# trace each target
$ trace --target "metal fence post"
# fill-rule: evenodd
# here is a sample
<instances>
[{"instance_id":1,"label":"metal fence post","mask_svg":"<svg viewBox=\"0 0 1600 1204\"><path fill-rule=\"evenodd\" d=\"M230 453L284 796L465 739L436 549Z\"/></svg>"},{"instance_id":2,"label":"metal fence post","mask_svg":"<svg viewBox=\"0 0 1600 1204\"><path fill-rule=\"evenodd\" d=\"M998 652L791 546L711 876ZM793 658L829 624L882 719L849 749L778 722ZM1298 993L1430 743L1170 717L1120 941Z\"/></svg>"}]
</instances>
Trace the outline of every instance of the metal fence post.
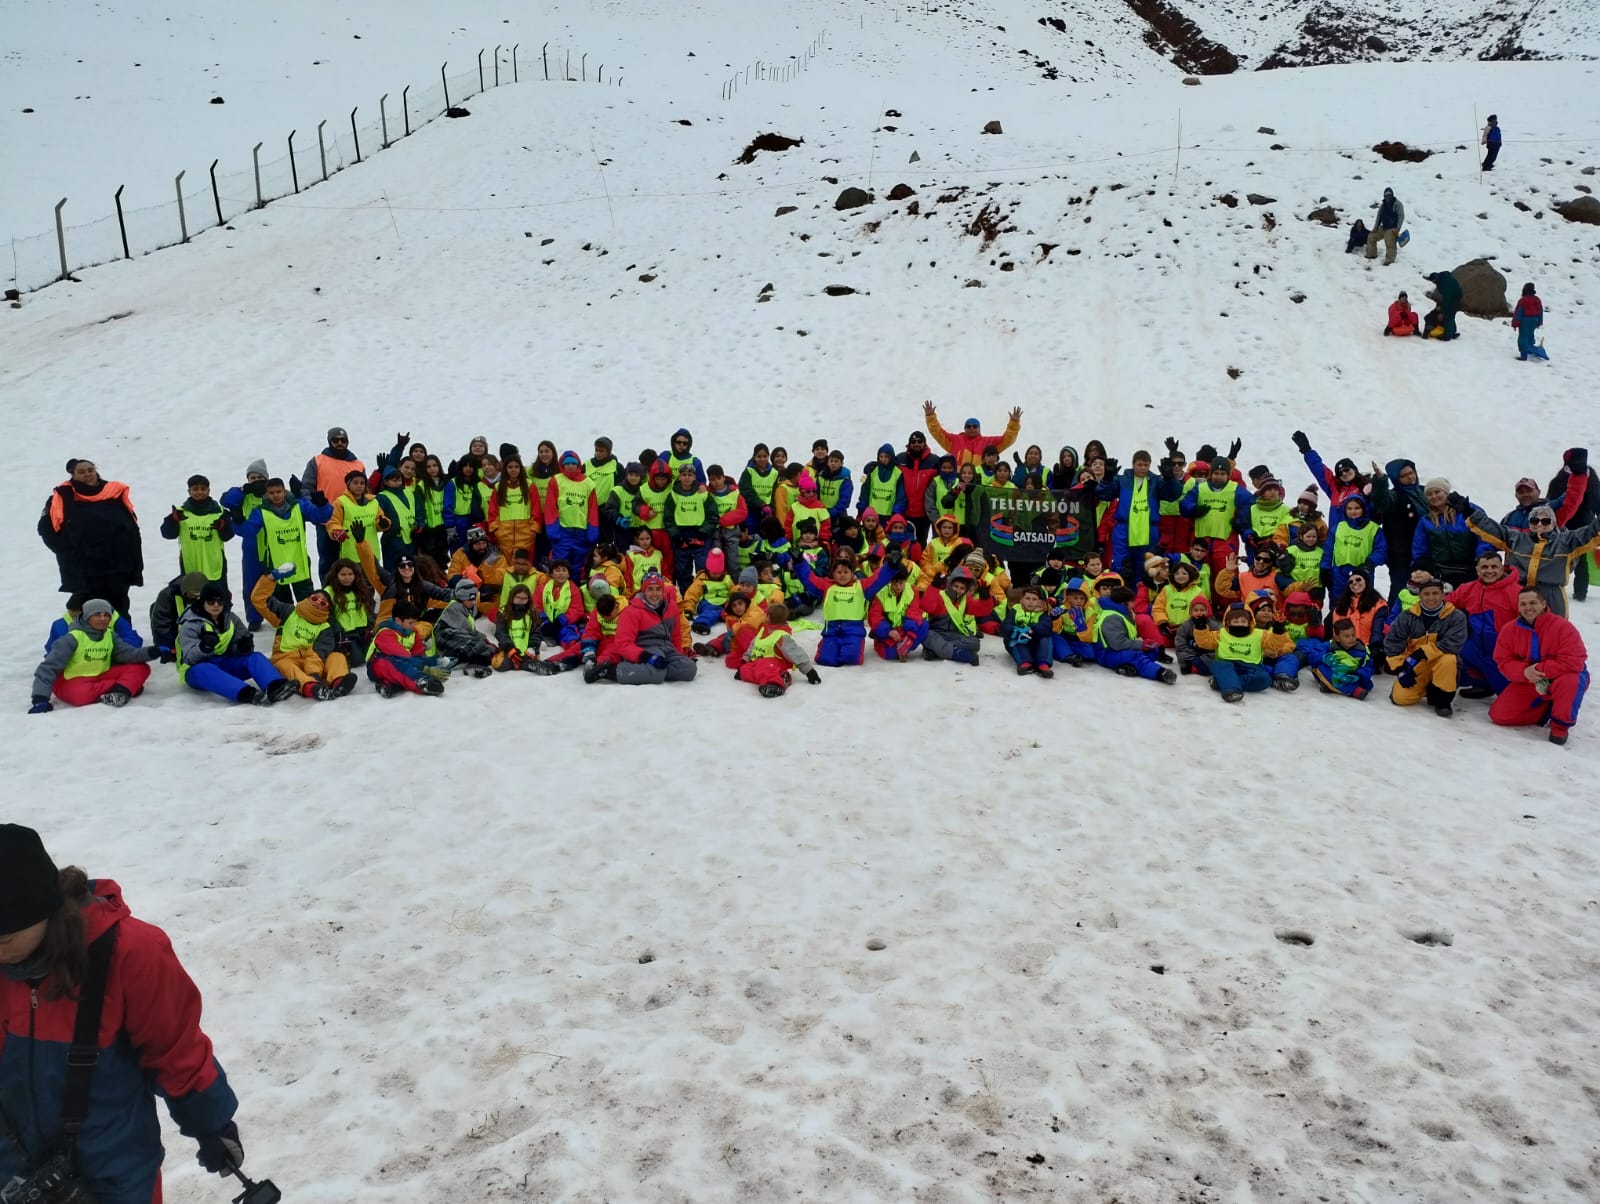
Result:
<instances>
[{"instance_id":1,"label":"metal fence post","mask_svg":"<svg viewBox=\"0 0 1600 1204\"><path fill-rule=\"evenodd\" d=\"M586 71L586 63L587 55L586 53L581 56L580 69L581 78L582 82L587 82Z\"/></svg>"},{"instance_id":2,"label":"metal fence post","mask_svg":"<svg viewBox=\"0 0 1600 1204\"><path fill-rule=\"evenodd\" d=\"M390 144L387 127L386 105L387 93L380 96L380 113L382 136L382 149L387 149Z\"/></svg>"},{"instance_id":3,"label":"metal fence post","mask_svg":"<svg viewBox=\"0 0 1600 1204\"><path fill-rule=\"evenodd\" d=\"M328 174L324 138L324 128L326 124L326 118L318 123L317 130L319 153L323 183L328 180Z\"/></svg>"},{"instance_id":4,"label":"metal fence post","mask_svg":"<svg viewBox=\"0 0 1600 1204\"><path fill-rule=\"evenodd\" d=\"M518 50L520 43L513 45L513 83L520 83L518 71Z\"/></svg>"},{"instance_id":5,"label":"metal fence post","mask_svg":"<svg viewBox=\"0 0 1600 1204\"><path fill-rule=\"evenodd\" d=\"M121 240L125 258L131 259L131 254L129 249L123 212L121 198L125 185L121 185L114 194L114 198L121 235Z\"/></svg>"},{"instance_id":6,"label":"metal fence post","mask_svg":"<svg viewBox=\"0 0 1600 1204\"><path fill-rule=\"evenodd\" d=\"M448 65L447 60L441 67L441 81L443 89L446 112L451 107L450 104L446 71Z\"/></svg>"},{"instance_id":7,"label":"metal fence post","mask_svg":"<svg viewBox=\"0 0 1600 1204\"><path fill-rule=\"evenodd\" d=\"M180 221L181 240L184 244L189 241L186 219L186 215L182 190L182 181L187 170L178 172L175 183Z\"/></svg>"},{"instance_id":8,"label":"metal fence post","mask_svg":"<svg viewBox=\"0 0 1600 1204\"><path fill-rule=\"evenodd\" d=\"M570 48L568 48L565 55L563 70L563 82L570 82Z\"/></svg>"},{"instance_id":9,"label":"metal fence post","mask_svg":"<svg viewBox=\"0 0 1600 1204\"><path fill-rule=\"evenodd\" d=\"M403 113L405 136L409 136L411 132L409 121L409 104L408 95L410 85L407 85L402 94L402 101Z\"/></svg>"},{"instance_id":10,"label":"metal fence post","mask_svg":"<svg viewBox=\"0 0 1600 1204\"><path fill-rule=\"evenodd\" d=\"M259 159L259 152L263 143L259 142L253 148L254 173L257 197L257 208L265 207L266 202L263 196L262 189Z\"/></svg>"},{"instance_id":11,"label":"metal fence post","mask_svg":"<svg viewBox=\"0 0 1600 1204\"><path fill-rule=\"evenodd\" d=\"M61 272L56 280L65 280L69 279L64 237L64 228L61 213L62 209L67 202L67 198L63 197L55 207L55 219L58 238L58 249Z\"/></svg>"},{"instance_id":12,"label":"metal fence post","mask_svg":"<svg viewBox=\"0 0 1600 1204\"><path fill-rule=\"evenodd\" d=\"M548 41L543 46L541 52L541 57L543 64L545 81L548 82L549 76L547 52L548 48Z\"/></svg>"},{"instance_id":13,"label":"metal fence post","mask_svg":"<svg viewBox=\"0 0 1600 1204\"><path fill-rule=\"evenodd\" d=\"M603 70L604 66L602 62L597 71L597 82L603 84Z\"/></svg>"},{"instance_id":14,"label":"metal fence post","mask_svg":"<svg viewBox=\"0 0 1600 1204\"><path fill-rule=\"evenodd\" d=\"M358 106L351 110L350 118L356 157L356 162L359 164L362 160L359 142L359 135L356 123L356 114L358 110Z\"/></svg>"},{"instance_id":15,"label":"metal fence post","mask_svg":"<svg viewBox=\"0 0 1600 1204\"><path fill-rule=\"evenodd\" d=\"M484 90L485 86L485 80L482 59L485 52L483 48L479 50L477 58L478 71L480 82L480 92Z\"/></svg>"},{"instance_id":16,"label":"metal fence post","mask_svg":"<svg viewBox=\"0 0 1600 1204\"><path fill-rule=\"evenodd\" d=\"M294 156L294 140L297 130L292 130L287 140L294 191L298 196L300 189L298 178L297 165Z\"/></svg>"},{"instance_id":17,"label":"metal fence post","mask_svg":"<svg viewBox=\"0 0 1600 1204\"><path fill-rule=\"evenodd\" d=\"M220 202L220 196L215 173L219 160L215 158L210 166L209 172L218 224L221 227L224 223Z\"/></svg>"},{"instance_id":18,"label":"metal fence post","mask_svg":"<svg viewBox=\"0 0 1600 1204\"><path fill-rule=\"evenodd\" d=\"M499 70L500 66L500 54L501 46L497 45L494 49L494 84L496 87L500 86Z\"/></svg>"}]
</instances>

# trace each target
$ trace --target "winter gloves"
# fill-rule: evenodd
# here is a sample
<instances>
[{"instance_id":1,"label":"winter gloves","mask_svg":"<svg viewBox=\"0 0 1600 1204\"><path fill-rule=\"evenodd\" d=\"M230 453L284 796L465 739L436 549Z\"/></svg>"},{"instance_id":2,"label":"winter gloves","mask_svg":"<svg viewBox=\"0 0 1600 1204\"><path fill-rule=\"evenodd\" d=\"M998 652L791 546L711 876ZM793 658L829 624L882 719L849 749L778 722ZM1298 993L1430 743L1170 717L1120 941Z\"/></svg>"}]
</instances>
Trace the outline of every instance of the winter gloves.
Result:
<instances>
[{"instance_id":1,"label":"winter gloves","mask_svg":"<svg viewBox=\"0 0 1600 1204\"><path fill-rule=\"evenodd\" d=\"M355 520L350 525L348 534L355 542L359 543L365 541L366 531L366 526L364 522L360 520Z\"/></svg>"},{"instance_id":2,"label":"winter gloves","mask_svg":"<svg viewBox=\"0 0 1600 1204\"><path fill-rule=\"evenodd\" d=\"M1402 688L1410 689L1416 686L1416 677L1415 670L1417 662L1417 658L1413 656L1405 661L1396 673L1396 680Z\"/></svg>"},{"instance_id":3,"label":"winter gloves","mask_svg":"<svg viewBox=\"0 0 1600 1204\"><path fill-rule=\"evenodd\" d=\"M1303 431L1297 430L1292 433L1292 439L1298 451L1303 455L1311 453L1311 446L1308 438Z\"/></svg>"},{"instance_id":4,"label":"winter gloves","mask_svg":"<svg viewBox=\"0 0 1600 1204\"><path fill-rule=\"evenodd\" d=\"M1469 498L1457 492L1450 492L1447 500L1450 507L1462 516L1470 515L1474 507Z\"/></svg>"},{"instance_id":5,"label":"winter gloves","mask_svg":"<svg viewBox=\"0 0 1600 1204\"><path fill-rule=\"evenodd\" d=\"M28 710L29 715L47 713L53 711L53 705L49 698L45 697L36 697L31 700L32 704Z\"/></svg>"},{"instance_id":6,"label":"winter gloves","mask_svg":"<svg viewBox=\"0 0 1600 1204\"><path fill-rule=\"evenodd\" d=\"M1228 456L1230 462L1236 461L1239 453L1242 447L1242 440L1236 437L1230 445Z\"/></svg>"},{"instance_id":7,"label":"winter gloves","mask_svg":"<svg viewBox=\"0 0 1600 1204\"><path fill-rule=\"evenodd\" d=\"M820 675L814 667L805 671L805 677L808 683L814 685L821 684L821 679Z\"/></svg>"},{"instance_id":8,"label":"winter gloves","mask_svg":"<svg viewBox=\"0 0 1600 1204\"><path fill-rule=\"evenodd\" d=\"M227 1175L244 1162L244 1152L237 1125L230 1121L219 1132L203 1136L198 1139L197 1161L208 1172L220 1175Z\"/></svg>"}]
</instances>

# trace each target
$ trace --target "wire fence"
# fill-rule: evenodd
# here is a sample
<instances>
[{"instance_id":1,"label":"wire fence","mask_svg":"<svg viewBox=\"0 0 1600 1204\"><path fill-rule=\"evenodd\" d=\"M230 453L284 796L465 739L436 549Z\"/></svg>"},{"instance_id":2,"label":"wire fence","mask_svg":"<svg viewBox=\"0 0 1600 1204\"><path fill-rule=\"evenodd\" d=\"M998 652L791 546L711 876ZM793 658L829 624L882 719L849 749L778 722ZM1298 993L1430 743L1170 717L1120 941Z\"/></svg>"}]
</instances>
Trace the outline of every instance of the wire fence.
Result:
<instances>
[{"instance_id":1,"label":"wire fence","mask_svg":"<svg viewBox=\"0 0 1600 1204\"><path fill-rule=\"evenodd\" d=\"M721 89L721 99L732 100L742 87L747 87L753 82L785 82L797 78L828 45L827 29L823 29L801 54L790 55L787 61L756 60L723 82Z\"/></svg>"},{"instance_id":2,"label":"wire fence","mask_svg":"<svg viewBox=\"0 0 1600 1204\"><path fill-rule=\"evenodd\" d=\"M471 68L451 74L448 61L430 82L385 94L375 103L320 122L315 128L291 130L282 141L257 143L250 151L248 169L219 172L220 158L201 176L186 171L175 176L166 201L136 208L125 206L122 186L109 198L89 203L105 215L87 222L68 224L72 198L63 198L55 208L56 228L43 234L11 238L8 295L36 290L73 277L75 271L181 244L246 212L305 191L393 145L485 90L520 82L567 82L622 86L621 69L601 63L589 68L587 53L547 43L525 56L518 45L481 50Z\"/></svg>"}]
</instances>

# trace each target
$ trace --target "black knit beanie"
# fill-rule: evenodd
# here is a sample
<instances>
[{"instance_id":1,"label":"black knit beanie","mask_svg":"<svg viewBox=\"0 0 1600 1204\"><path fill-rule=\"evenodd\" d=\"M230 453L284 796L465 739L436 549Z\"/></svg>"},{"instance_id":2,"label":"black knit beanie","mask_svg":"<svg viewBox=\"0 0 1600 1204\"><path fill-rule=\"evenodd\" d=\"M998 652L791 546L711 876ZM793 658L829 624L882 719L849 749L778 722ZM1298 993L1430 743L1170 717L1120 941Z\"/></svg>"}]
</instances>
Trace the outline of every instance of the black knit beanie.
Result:
<instances>
[{"instance_id":1,"label":"black knit beanie","mask_svg":"<svg viewBox=\"0 0 1600 1204\"><path fill-rule=\"evenodd\" d=\"M63 903L58 870L45 849L37 832L30 828L14 824L0 825L0 935L17 933L51 917Z\"/></svg>"}]
</instances>

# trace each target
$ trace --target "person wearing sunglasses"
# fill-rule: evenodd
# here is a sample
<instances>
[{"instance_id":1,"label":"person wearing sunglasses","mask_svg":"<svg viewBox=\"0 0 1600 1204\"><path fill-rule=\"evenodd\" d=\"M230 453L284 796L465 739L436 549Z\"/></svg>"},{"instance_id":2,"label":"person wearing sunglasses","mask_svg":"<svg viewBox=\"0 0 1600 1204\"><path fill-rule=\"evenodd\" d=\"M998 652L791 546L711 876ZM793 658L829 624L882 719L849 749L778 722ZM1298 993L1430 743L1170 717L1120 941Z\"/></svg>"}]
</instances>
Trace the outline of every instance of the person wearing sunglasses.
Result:
<instances>
[{"instance_id":1,"label":"person wearing sunglasses","mask_svg":"<svg viewBox=\"0 0 1600 1204\"><path fill-rule=\"evenodd\" d=\"M298 481L298 493L316 506L329 505L337 507L338 501L348 490L348 478L353 473L366 474L365 464L350 451L348 433L345 428L336 426L327 431L327 444L323 450L309 459ZM318 549L318 577L325 576L329 566L339 555L338 545L320 525L316 534Z\"/></svg>"},{"instance_id":2,"label":"person wearing sunglasses","mask_svg":"<svg viewBox=\"0 0 1600 1204\"><path fill-rule=\"evenodd\" d=\"M1525 585L1537 589L1549 610L1564 619L1569 614L1567 587L1576 561L1600 547L1600 516L1579 528L1561 529L1555 511L1548 505L1535 506L1528 514L1528 531L1517 531L1491 519L1469 499L1457 493L1450 494L1450 506L1467 517L1467 525L1481 540L1506 553L1508 562L1519 571ZM1567 500L1580 502L1590 483L1585 447L1567 450L1564 459L1569 471Z\"/></svg>"}]
</instances>

